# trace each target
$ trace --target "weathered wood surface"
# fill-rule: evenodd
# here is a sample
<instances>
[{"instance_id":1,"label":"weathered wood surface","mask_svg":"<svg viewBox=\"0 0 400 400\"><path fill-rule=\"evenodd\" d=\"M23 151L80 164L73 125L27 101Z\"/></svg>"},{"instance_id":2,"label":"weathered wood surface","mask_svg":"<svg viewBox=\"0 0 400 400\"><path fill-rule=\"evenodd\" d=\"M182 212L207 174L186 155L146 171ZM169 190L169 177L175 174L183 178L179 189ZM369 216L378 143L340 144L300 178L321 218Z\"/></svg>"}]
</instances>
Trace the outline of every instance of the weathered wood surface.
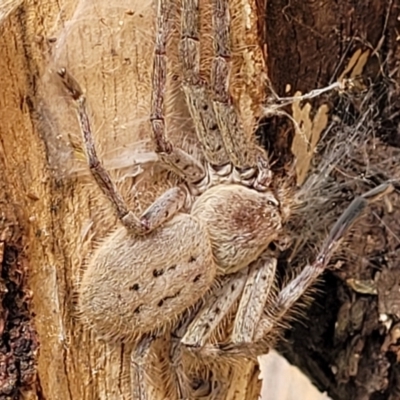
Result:
<instances>
[{"instance_id":1,"label":"weathered wood surface","mask_svg":"<svg viewBox=\"0 0 400 400\"><path fill-rule=\"evenodd\" d=\"M93 246L112 230L116 221L109 206L87 173L75 114L55 74L56 69L65 66L74 74L86 92L100 153L116 178L137 172L133 166L132 154L141 149L147 155L151 149L149 115L155 17L152 1L94 2L90 1L40 2L25 1L10 9L1 26L0 66L1 74L1 143L2 195L13 207L24 210L19 223L23 229L22 239L25 246L23 254L25 283L33 295L29 305L40 346L37 369L37 380L29 390L29 382L19 382L34 398L63 399L132 399L130 377L130 349L97 341L94 335L80 323L75 304L75 295L82 267ZM234 80L235 91L246 113L249 134L256 123L253 101L260 102L265 90L262 80L262 53L258 43L255 5L249 1L245 14L239 12L239 3L231 5L238 10L239 18L235 19L236 41L234 45L236 71L241 70L246 78ZM178 35L175 29L169 47L169 81L166 96L168 130L172 140L193 151L193 130L179 90ZM158 195L173 184L173 179L158 171L152 171L134 188L132 179L121 179L120 189L137 212L143 210ZM255 398L259 392L258 366L251 362L238 369L226 368L224 373L236 383L223 398ZM168 380L157 376L152 398L175 397L176 393L168 387ZM210 69L210 37L204 34L203 49L205 56L204 73ZM168 336L153 345L161 355L167 351L168 341ZM207 15L206 4L202 3L201 13ZM177 14L174 28L180 27ZM202 27L206 33L209 28L209 22Z\"/></svg>"}]
</instances>

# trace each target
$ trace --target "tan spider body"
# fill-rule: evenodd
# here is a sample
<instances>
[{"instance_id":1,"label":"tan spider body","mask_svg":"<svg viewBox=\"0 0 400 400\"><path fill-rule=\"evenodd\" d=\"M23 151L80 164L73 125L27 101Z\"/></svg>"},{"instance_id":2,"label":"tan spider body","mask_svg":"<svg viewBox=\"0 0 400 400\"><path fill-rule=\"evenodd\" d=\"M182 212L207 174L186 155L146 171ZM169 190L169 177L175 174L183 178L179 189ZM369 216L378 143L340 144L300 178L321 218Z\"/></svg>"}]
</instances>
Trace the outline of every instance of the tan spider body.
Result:
<instances>
[{"instance_id":1,"label":"tan spider body","mask_svg":"<svg viewBox=\"0 0 400 400\"><path fill-rule=\"evenodd\" d=\"M190 215L180 213L147 235L138 235L123 228L117 229L95 252L90 260L81 282L79 298L79 309L98 334L108 339L125 340L133 336L160 328L174 321L183 311L197 302L211 286L217 274L233 273L247 266L259 256L277 235L281 224L278 205L271 193L259 193L252 189L237 185L219 185L208 190L195 201ZM129 265L129 268L121 268L121 265Z\"/></svg>"},{"instance_id":2,"label":"tan spider body","mask_svg":"<svg viewBox=\"0 0 400 400\"><path fill-rule=\"evenodd\" d=\"M149 235L139 236L131 233L124 228L117 229L93 255L81 282L79 297L79 309L96 333L106 339L122 341L162 327L175 320L178 315L188 306L181 299L192 299L190 306L207 291L214 279L216 270L207 233L197 220L186 214L179 214ZM181 240L177 236L177 232L183 235ZM130 269L120 267L129 264Z\"/></svg>"}]
</instances>

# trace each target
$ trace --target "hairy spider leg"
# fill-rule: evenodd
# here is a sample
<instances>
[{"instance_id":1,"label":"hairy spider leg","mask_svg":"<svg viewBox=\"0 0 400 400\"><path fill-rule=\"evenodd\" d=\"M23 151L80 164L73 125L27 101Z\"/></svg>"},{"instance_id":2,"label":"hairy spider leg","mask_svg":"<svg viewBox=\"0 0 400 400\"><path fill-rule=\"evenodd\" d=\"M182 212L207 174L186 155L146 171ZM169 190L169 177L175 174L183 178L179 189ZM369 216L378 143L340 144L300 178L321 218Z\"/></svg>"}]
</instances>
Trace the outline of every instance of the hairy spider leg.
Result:
<instances>
[{"instance_id":1,"label":"hairy spider leg","mask_svg":"<svg viewBox=\"0 0 400 400\"><path fill-rule=\"evenodd\" d=\"M250 342L253 338L258 324L263 315L266 303L274 284L276 272L277 264L276 258L266 256L258 259L250 269L244 290L237 310L231 337L232 343Z\"/></svg>"},{"instance_id":2,"label":"hairy spider leg","mask_svg":"<svg viewBox=\"0 0 400 400\"><path fill-rule=\"evenodd\" d=\"M200 48L199 25L199 4L198 0L183 0L182 5L181 28L181 36L179 53L184 77L182 87L186 98L186 102L193 122L198 139L202 145L203 152L206 159L211 165L219 167L228 164L229 160L218 125L207 85L200 77Z\"/></svg>"},{"instance_id":3,"label":"hairy spider leg","mask_svg":"<svg viewBox=\"0 0 400 400\"><path fill-rule=\"evenodd\" d=\"M145 334L140 340L135 348L131 353L131 366L130 370L131 380L131 392L134 400L150 400L148 395L149 389L148 391L147 384L148 380L146 376L146 366L149 361L148 359L150 355L151 349L151 345L154 339L151 335Z\"/></svg>"},{"instance_id":4,"label":"hairy spider leg","mask_svg":"<svg viewBox=\"0 0 400 400\"><path fill-rule=\"evenodd\" d=\"M263 317L255 322L256 328L252 337L243 335L244 342L231 342L224 344L208 344L199 337L197 341L191 340L185 336L181 343L204 356L221 357L231 361L237 357L254 359L260 355L268 352L272 339L275 335L274 331L282 326L282 321L285 316L299 299L317 280L326 269L336 249L345 235L369 204L394 191L394 186L390 183L385 183L355 198L346 209L331 229L314 262L305 266L300 273L273 297L272 303L263 313Z\"/></svg>"},{"instance_id":5,"label":"hairy spider leg","mask_svg":"<svg viewBox=\"0 0 400 400\"><path fill-rule=\"evenodd\" d=\"M217 119L218 125L222 135L223 140L231 161L238 169L256 168L260 169L261 175L258 179L266 180L263 182L259 184L267 185L270 179L268 165L268 160L266 152L255 144L252 139L244 131L240 117L233 104L231 96L229 92L229 81L231 74L231 64L230 19L229 2L225 0L212 0L212 21L215 55L212 63L211 80L211 85L213 92L213 106Z\"/></svg>"},{"instance_id":6,"label":"hairy spider leg","mask_svg":"<svg viewBox=\"0 0 400 400\"><path fill-rule=\"evenodd\" d=\"M80 86L76 80L65 68L61 68L58 73L65 87L72 98L76 102L78 119L80 125L83 141L90 170L98 185L113 206L119 219L126 228L138 234L146 234L162 224L173 216L184 206L186 198L186 193L182 188L176 187L169 189L161 196L139 217L138 217L130 210L107 170L99 159L97 153L90 122L86 106L86 99Z\"/></svg>"},{"instance_id":7,"label":"hairy spider leg","mask_svg":"<svg viewBox=\"0 0 400 400\"><path fill-rule=\"evenodd\" d=\"M165 113L165 99L164 95L166 90L167 74L167 40L171 30L171 15L175 6L171 1L163 0L159 0L157 6L156 29L152 81L151 115L150 119L157 152L164 163L179 176L189 182L197 182L204 178L205 172L202 164L189 154L178 148L175 148L171 142L166 138Z\"/></svg>"},{"instance_id":8,"label":"hairy spider leg","mask_svg":"<svg viewBox=\"0 0 400 400\"><path fill-rule=\"evenodd\" d=\"M274 281L276 266L276 259L269 257L260 257L247 268L229 276L222 281L220 285L209 294L203 307L189 327L182 340L182 344L195 348L200 348L206 345L207 341L212 333L226 316L233 305L240 297L240 303L236 314L232 336L232 340L234 343L252 340L258 321L261 319L267 298Z\"/></svg>"},{"instance_id":9,"label":"hairy spider leg","mask_svg":"<svg viewBox=\"0 0 400 400\"><path fill-rule=\"evenodd\" d=\"M209 88L200 76L199 8L198 0L183 0L182 5L181 39L180 46L180 57L184 75L183 89L186 97L186 101L195 127L197 136L202 145L205 157L210 164L219 167L227 165L231 162L237 168L244 171L248 169L259 170L255 186L264 189L269 185L271 178L267 154L264 150L255 145L250 137L245 134L238 114L234 107L228 90L231 67L230 32L230 19L228 2L221 0L213 0L212 23L215 53L213 61Z\"/></svg>"},{"instance_id":10,"label":"hairy spider leg","mask_svg":"<svg viewBox=\"0 0 400 400\"><path fill-rule=\"evenodd\" d=\"M181 341L182 344L196 348L202 347L206 344L209 337L229 311L234 303L239 297L243 291L248 275L249 268L230 275L225 279L222 280L220 285L207 295L203 306L195 317L193 321L189 326Z\"/></svg>"},{"instance_id":11,"label":"hairy spider leg","mask_svg":"<svg viewBox=\"0 0 400 400\"><path fill-rule=\"evenodd\" d=\"M380 199L384 196L394 191L394 186L390 183L384 183L360 196L356 197L345 210L332 228L322 247L313 263L306 265L299 274L284 287L279 293L267 314L259 324L255 337L256 341L261 339L268 335L276 325L276 322L281 320L297 301L317 280L325 270L329 262L344 236L368 205Z\"/></svg>"}]
</instances>

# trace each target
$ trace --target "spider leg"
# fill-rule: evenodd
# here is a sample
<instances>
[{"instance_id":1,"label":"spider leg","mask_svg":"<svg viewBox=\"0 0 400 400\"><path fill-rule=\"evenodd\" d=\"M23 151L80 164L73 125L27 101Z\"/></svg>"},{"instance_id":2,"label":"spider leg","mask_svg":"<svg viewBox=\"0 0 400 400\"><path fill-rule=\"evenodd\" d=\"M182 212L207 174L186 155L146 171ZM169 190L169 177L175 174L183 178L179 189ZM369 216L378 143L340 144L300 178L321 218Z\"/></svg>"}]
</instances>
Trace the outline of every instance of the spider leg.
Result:
<instances>
[{"instance_id":1,"label":"spider leg","mask_svg":"<svg viewBox=\"0 0 400 400\"><path fill-rule=\"evenodd\" d=\"M231 339L233 343L252 342L257 325L263 314L266 302L274 282L277 264L276 258L268 257L264 259L260 257L250 269L249 273L236 315Z\"/></svg>"},{"instance_id":2,"label":"spider leg","mask_svg":"<svg viewBox=\"0 0 400 400\"><path fill-rule=\"evenodd\" d=\"M191 312L186 312L173 331L171 337L171 345L169 355L170 367L174 377L175 387L178 399L189 399L191 393L190 380L184 367L183 356L184 358L184 350L181 344L181 339L188 326L192 320L193 316L198 309L199 305L197 304Z\"/></svg>"},{"instance_id":3,"label":"spider leg","mask_svg":"<svg viewBox=\"0 0 400 400\"><path fill-rule=\"evenodd\" d=\"M239 169L253 168L259 170L254 187L263 189L269 185L271 177L267 155L264 150L256 146L251 139L245 133L238 115L232 103L228 90L228 83L230 71L230 46L229 27L230 19L227 1L219 0L213 0L213 36L215 41L216 55L212 63L211 82L211 87L216 98L212 99L210 91L200 77L199 6L198 0L183 0L182 8L180 52L180 57L184 75L183 90L185 94L188 108L195 126L197 136L202 146L204 155L210 164L216 166L224 166L230 161Z\"/></svg>"},{"instance_id":4,"label":"spider leg","mask_svg":"<svg viewBox=\"0 0 400 400\"><path fill-rule=\"evenodd\" d=\"M255 340L261 340L269 334L276 325L293 306L297 301L316 281L325 270L328 265L330 260L343 237L367 206L395 190L391 183L385 183L354 199L339 218L332 228L327 238L323 244L314 262L308 265L292 280L280 291L274 302L266 315L258 326L257 331L255 336Z\"/></svg>"},{"instance_id":5,"label":"spider leg","mask_svg":"<svg viewBox=\"0 0 400 400\"><path fill-rule=\"evenodd\" d=\"M61 68L58 72L66 89L77 105L77 112L89 166L91 172L102 191L110 201L116 211L118 217L126 228L140 234L145 234L159 226L182 208L185 203L186 197L186 193L182 188L176 187L170 189L161 196L145 211L141 217L137 217L128 207L108 172L104 167L98 157L86 106L86 99L78 82L67 72L65 68Z\"/></svg>"},{"instance_id":6,"label":"spider leg","mask_svg":"<svg viewBox=\"0 0 400 400\"><path fill-rule=\"evenodd\" d=\"M145 227L147 231L150 231L161 225L175 214L184 206L186 198L186 192L182 188L178 187L173 187L164 193L154 202L150 206L142 215L140 218L141 225Z\"/></svg>"},{"instance_id":7,"label":"spider leg","mask_svg":"<svg viewBox=\"0 0 400 400\"><path fill-rule=\"evenodd\" d=\"M168 36L170 32L170 16L174 7L171 1L163 0L159 0L157 7L157 25L155 43L153 67L152 87L153 87L151 103L151 114L150 119L157 152L166 165L176 173L187 181L192 182L196 182L200 180L205 176L205 172L201 164L192 156L180 149L173 146L166 137L166 131L164 113L164 94L166 89L167 75L167 56L166 49Z\"/></svg>"},{"instance_id":8,"label":"spider leg","mask_svg":"<svg viewBox=\"0 0 400 400\"><path fill-rule=\"evenodd\" d=\"M234 302L241 296L241 298L235 319L233 332L231 339L233 343L250 342L252 339L258 322L262 316L266 301L274 280L277 261L273 258L268 257L264 259L261 258L254 262L246 269L230 276L216 289L207 297L203 307L188 328L181 342L185 345L194 348L202 348L206 343L211 334L217 327L230 310Z\"/></svg>"},{"instance_id":9,"label":"spider leg","mask_svg":"<svg viewBox=\"0 0 400 400\"><path fill-rule=\"evenodd\" d=\"M198 139L202 145L203 152L207 160L211 165L220 166L227 164L229 160L219 129L209 93L205 84L200 77L200 51L199 28L199 5L198 0L183 0L182 5L181 30L181 36L179 53L183 71L184 79L182 87L186 98L187 105L193 121Z\"/></svg>"},{"instance_id":10,"label":"spider leg","mask_svg":"<svg viewBox=\"0 0 400 400\"><path fill-rule=\"evenodd\" d=\"M264 171L268 166L268 160L266 152L255 145L251 138L247 135L243 128L240 118L232 103L232 99L229 93L229 80L231 72L231 55L229 2L225 0L212 0L213 8L212 16L213 34L215 50L215 56L212 63L211 84L214 93L213 106L221 134L230 159L235 166L240 169L257 167L261 173L259 179L261 185L267 185L269 178L269 174Z\"/></svg>"},{"instance_id":11,"label":"spider leg","mask_svg":"<svg viewBox=\"0 0 400 400\"><path fill-rule=\"evenodd\" d=\"M290 311L299 298L303 295L325 270L331 258L344 236L356 220L369 204L392 192L394 189L393 184L383 184L361 196L356 197L350 204L332 228L327 238L323 244L314 262L308 265L275 296L261 320L255 322L256 328L253 337L249 335L241 335L245 341L239 342L239 336L236 337L237 342L231 341L230 343L216 344L204 344L201 354L210 355L214 357L225 357L231 361L237 357L254 358L267 352L270 346L274 334L274 330L281 325L282 318ZM199 343L204 343L204 340L197 339ZM182 340L186 344L192 344L186 340Z\"/></svg>"},{"instance_id":12,"label":"spider leg","mask_svg":"<svg viewBox=\"0 0 400 400\"><path fill-rule=\"evenodd\" d=\"M135 349L131 353L131 366L130 370L131 374L131 392L134 400L149 400L147 383L148 381L146 374L146 366L148 357L151 350L151 345L154 339L150 336L146 335L139 341Z\"/></svg>"},{"instance_id":13,"label":"spider leg","mask_svg":"<svg viewBox=\"0 0 400 400\"><path fill-rule=\"evenodd\" d=\"M206 296L205 303L189 326L181 341L181 343L194 349L202 348L205 344L207 340L228 312L233 304L239 297L242 292L245 285L248 274L248 268L233 274L223 281L220 286L216 288Z\"/></svg>"},{"instance_id":14,"label":"spider leg","mask_svg":"<svg viewBox=\"0 0 400 400\"><path fill-rule=\"evenodd\" d=\"M199 399L219 399L222 393L225 393L230 384L230 380L225 377L230 372L225 369L219 369L214 366L211 368L210 364L204 363L200 360L193 360L193 355L182 343L182 338L185 334L189 326L196 317L200 309L203 305L200 300L192 309L186 311L173 331L170 350L170 364L171 368L174 372L176 392L178 400ZM189 369L187 363L189 361Z\"/></svg>"}]
</instances>

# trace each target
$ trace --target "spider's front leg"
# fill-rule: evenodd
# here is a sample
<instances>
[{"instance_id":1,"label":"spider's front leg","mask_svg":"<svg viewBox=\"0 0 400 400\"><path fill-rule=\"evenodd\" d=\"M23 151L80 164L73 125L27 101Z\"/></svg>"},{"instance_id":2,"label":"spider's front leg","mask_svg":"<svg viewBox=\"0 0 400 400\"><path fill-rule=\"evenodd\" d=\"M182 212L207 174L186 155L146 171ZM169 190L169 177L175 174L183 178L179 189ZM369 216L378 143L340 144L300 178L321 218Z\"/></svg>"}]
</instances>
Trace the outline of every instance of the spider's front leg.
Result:
<instances>
[{"instance_id":1,"label":"spider's front leg","mask_svg":"<svg viewBox=\"0 0 400 400\"><path fill-rule=\"evenodd\" d=\"M200 60L199 9L198 1L182 0L182 6L180 52L180 60L183 72L183 83L182 88L186 98L186 102L196 130L197 137L201 144L205 157L210 164L216 166L222 166L227 164L229 160L218 125L208 88L205 83L200 79Z\"/></svg>"},{"instance_id":2,"label":"spider's front leg","mask_svg":"<svg viewBox=\"0 0 400 400\"><path fill-rule=\"evenodd\" d=\"M166 51L167 43L167 39L170 33L171 15L175 6L172 1L163 0L159 0L157 8L157 25L154 54L152 82L153 89L151 103L151 114L150 119L157 152L164 163L173 171L187 182L197 182L205 177L205 172L203 166L193 157L181 149L174 147L172 143L167 139L164 114L165 109L164 105L165 101L164 94L166 90L167 74L167 55Z\"/></svg>"},{"instance_id":3,"label":"spider's front leg","mask_svg":"<svg viewBox=\"0 0 400 400\"><path fill-rule=\"evenodd\" d=\"M263 309L254 320L256 314L249 307L246 312L239 311L235 323L232 340L228 343L216 344L207 344L206 339L210 336L210 332L203 329L201 333L205 335L205 339L193 336L193 327L202 328L206 320L214 320L216 306L206 308L200 316L189 329L187 334L181 342L193 348L197 347L201 354L216 357L225 357L228 361L237 358L254 358L265 353L269 348L276 334L275 330L280 328L285 317L299 299L316 281L325 270L336 249L345 235L360 215L370 203L392 192L395 188L390 184L383 184L361 196L355 198L332 228L327 238L323 244L314 262L308 265L277 294L268 295L272 282L268 286L264 295L258 291L263 287L262 283L259 290L254 287L253 293L260 296L260 301L256 301L252 304L258 304L258 310ZM265 265L269 265L264 272L275 272L271 258ZM247 302L244 295L239 308L245 306ZM219 317L213 328L223 319ZM266 296L268 308L264 308ZM238 277L231 277L232 281ZM268 281L264 277L261 281ZM223 302L223 297L218 298Z\"/></svg>"},{"instance_id":4,"label":"spider's front leg","mask_svg":"<svg viewBox=\"0 0 400 400\"><path fill-rule=\"evenodd\" d=\"M215 53L212 64L210 84L206 85L200 76L199 10L197 1L184 0L182 7L182 19L180 49L180 58L184 76L183 89L186 98L186 102L192 118L198 139L202 145L204 155L209 163L214 166L221 173L230 173L232 168L221 168L231 164L239 170L243 181L251 179L253 181L252 186L258 189L265 190L271 182L271 173L266 152L254 143L254 132L245 132L241 119L234 106L228 89L231 70L230 27L229 2L225 0L212 0L212 22Z\"/></svg>"},{"instance_id":5,"label":"spider's front leg","mask_svg":"<svg viewBox=\"0 0 400 400\"><path fill-rule=\"evenodd\" d=\"M124 226L131 231L137 234L147 234L159 226L172 217L184 206L186 198L186 192L182 189L178 187L172 188L167 191L160 197L139 217L135 216L133 212L129 209L108 172L98 158L94 140L86 106L86 99L79 84L72 75L67 72L65 68L61 68L58 73L65 87L77 105L77 113L90 170L97 183L102 191L110 201L116 211L118 217Z\"/></svg>"},{"instance_id":6,"label":"spider's front leg","mask_svg":"<svg viewBox=\"0 0 400 400\"><path fill-rule=\"evenodd\" d=\"M394 191L394 186L390 183L384 183L360 196L356 197L345 210L331 229L329 234L322 246L314 262L305 266L300 273L283 288L278 294L270 306L268 312L260 322L254 337L256 341L260 342L273 331L273 330L292 308L298 300L317 280L326 269L334 253L344 236L369 204L379 200Z\"/></svg>"},{"instance_id":7,"label":"spider's front leg","mask_svg":"<svg viewBox=\"0 0 400 400\"><path fill-rule=\"evenodd\" d=\"M211 78L211 86L213 97L213 102L212 102L220 132L227 152L232 163L239 169L256 169L259 173L254 186L257 188L265 189L270 183L271 179L267 154L264 150L255 144L254 139L254 132L245 132L241 117L235 108L229 90L229 80L231 76L232 62L230 30L231 19L229 7L229 1L223 0L212 0L212 21L215 55L212 63Z\"/></svg>"}]
</instances>

